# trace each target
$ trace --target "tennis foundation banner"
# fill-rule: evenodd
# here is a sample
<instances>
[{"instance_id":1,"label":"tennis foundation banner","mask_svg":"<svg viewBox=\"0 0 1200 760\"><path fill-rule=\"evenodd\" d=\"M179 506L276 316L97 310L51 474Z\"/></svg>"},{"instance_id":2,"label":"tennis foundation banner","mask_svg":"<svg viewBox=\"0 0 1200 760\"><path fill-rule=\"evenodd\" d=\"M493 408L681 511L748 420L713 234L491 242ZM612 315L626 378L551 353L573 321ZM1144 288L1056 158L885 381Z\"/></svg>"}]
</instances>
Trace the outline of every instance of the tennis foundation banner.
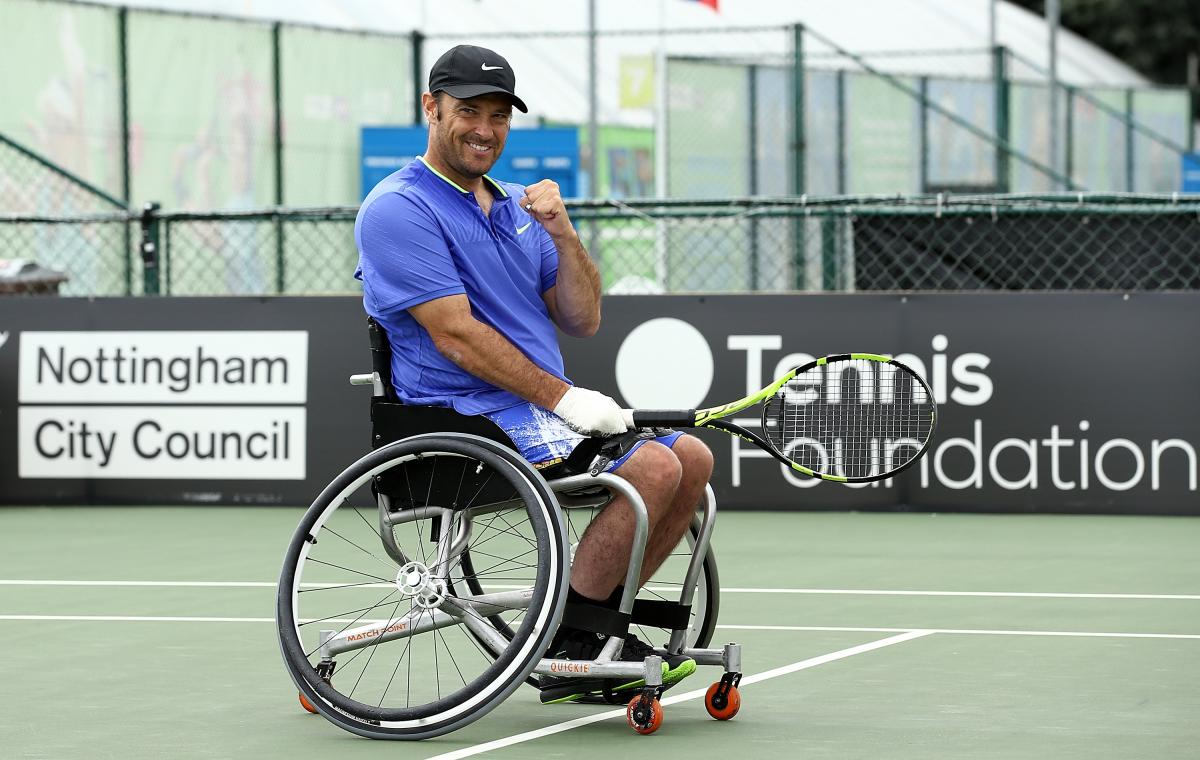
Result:
<instances>
[{"instance_id":1,"label":"tennis foundation banner","mask_svg":"<svg viewBox=\"0 0 1200 760\"><path fill-rule=\"evenodd\" d=\"M754 392L790 368L824 354L855 351L894 355L926 377L939 404L938 430L928 453L916 466L891 480L852 487L801 478L746 441L717 431L699 431L715 454L714 486L721 508L1200 514L1200 355L1193 349L1200 331L1200 294L972 294L608 296L601 330L593 339L562 339L568 374L577 384L606 392L624 405L643 408L689 408L722 404ZM357 298L198 298L62 299L49 297L0 299L0 504L307 504L341 469L369 449L368 389L348 385L348 375L370 371L364 315ZM753 429L761 425L754 407L733 420Z\"/></svg>"}]
</instances>

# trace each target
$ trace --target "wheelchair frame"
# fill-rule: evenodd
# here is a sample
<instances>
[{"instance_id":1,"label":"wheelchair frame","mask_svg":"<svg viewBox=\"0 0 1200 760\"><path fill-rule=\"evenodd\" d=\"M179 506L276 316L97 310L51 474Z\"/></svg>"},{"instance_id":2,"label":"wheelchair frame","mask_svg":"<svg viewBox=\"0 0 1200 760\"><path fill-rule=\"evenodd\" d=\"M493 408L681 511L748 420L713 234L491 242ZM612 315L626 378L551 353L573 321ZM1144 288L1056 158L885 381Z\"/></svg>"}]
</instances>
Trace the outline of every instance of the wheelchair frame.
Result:
<instances>
[{"instance_id":1,"label":"wheelchair frame","mask_svg":"<svg viewBox=\"0 0 1200 760\"><path fill-rule=\"evenodd\" d=\"M354 716L355 722L342 719L348 712L320 694L330 684L337 655L462 625L496 657L515 643L488 621L492 615L531 605L531 588L480 594L451 593L450 567L466 552L474 521L485 514L511 509L515 502L497 502L478 507L412 506L396 508L388 494L375 492L381 542L386 553L398 566L394 586L413 606L404 614L336 630L319 631L319 663L307 669L290 652L283 626L291 626L297 640L302 640L297 621L284 619L298 609L299 575L293 572L289 589L284 587L289 569L286 558L281 584L278 622L285 661L307 710L320 713L345 729L376 738L420 739L447 733L483 716L533 674L567 678L643 679L645 683L628 704L627 720L638 733L652 733L661 724L662 654L684 654L700 665L723 666L724 676L710 687L705 703L710 715L719 719L732 718L740 705L741 647L734 642L717 649L689 645L702 631L694 630L689 616L696 589L706 571L710 574L705 613L694 620L697 627L717 616L719 586L709 549L716 511L715 493L706 485L701 513L691 525L692 550L677 603L667 605L688 620L687 627L673 627L666 647L641 662L619 661L625 637L610 633L595 660L525 659L519 678L506 671L513 685L483 704L465 706L462 714L430 726L420 721L393 731L383 731L380 721ZM629 481L612 472L572 472L548 479L521 459L506 436L478 428L482 418L463 418L449 410L438 410L447 422L445 432L424 432L387 441L377 414L378 405L401 406L390 401L390 358L383 332L372 322L373 372L350 377L351 384L372 386L373 451L350 467L324 491L310 510L345 497L395 461L385 457L374 470L367 469L331 500L329 491L343 476L396 445L419 449L405 462L418 460L422 443L457 441L467 453L475 447L504 457L516 477L525 480L533 492L546 487L559 510L548 510L560 522L555 534L565 537L564 510L605 508L617 495L625 497L634 517L634 533L619 611L628 624L635 621L635 603L650 526L645 502ZM410 556L395 542L395 526L431 519L436 539L435 561ZM562 619L570 569L560 568L563 580L548 608L542 607L526 641L549 638ZM299 531L293 539L297 562L303 563L316 539ZM569 567L569 550L561 555Z\"/></svg>"}]
</instances>

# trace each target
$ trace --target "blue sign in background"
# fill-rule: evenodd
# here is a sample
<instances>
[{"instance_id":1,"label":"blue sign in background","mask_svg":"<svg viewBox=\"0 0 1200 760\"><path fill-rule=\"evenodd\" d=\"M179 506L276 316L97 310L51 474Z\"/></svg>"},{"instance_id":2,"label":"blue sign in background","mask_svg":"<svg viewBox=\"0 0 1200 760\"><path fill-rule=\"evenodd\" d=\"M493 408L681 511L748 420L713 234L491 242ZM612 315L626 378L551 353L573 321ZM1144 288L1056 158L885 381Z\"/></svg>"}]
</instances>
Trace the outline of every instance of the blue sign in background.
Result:
<instances>
[{"instance_id":1,"label":"blue sign in background","mask_svg":"<svg viewBox=\"0 0 1200 760\"><path fill-rule=\"evenodd\" d=\"M578 197L579 152L578 131L575 127L544 127L510 130L504 150L489 175L498 180L528 185L544 179L551 179L558 183L564 198ZM378 182L425 152L428 138L427 128L423 126L408 127L363 127L361 131L361 194L364 198Z\"/></svg>"},{"instance_id":2,"label":"blue sign in background","mask_svg":"<svg viewBox=\"0 0 1200 760\"><path fill-rule=\"evenodd\" d=\"M1182 165L1181 173L1182 183L1181 192L1200 193L1200 154L1192 153L1185 153L1181 155Z\"/></svg>"}]
</instances>

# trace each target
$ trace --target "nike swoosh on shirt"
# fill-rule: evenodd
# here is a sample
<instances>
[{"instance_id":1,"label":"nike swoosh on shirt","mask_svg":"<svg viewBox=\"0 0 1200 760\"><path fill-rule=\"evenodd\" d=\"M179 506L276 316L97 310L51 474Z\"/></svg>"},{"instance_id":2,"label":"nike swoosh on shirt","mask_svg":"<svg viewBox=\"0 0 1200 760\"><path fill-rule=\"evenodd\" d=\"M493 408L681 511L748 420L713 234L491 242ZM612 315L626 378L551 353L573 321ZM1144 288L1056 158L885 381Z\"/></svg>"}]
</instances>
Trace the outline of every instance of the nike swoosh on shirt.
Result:
<instances>
[{"instance_id":1,"label":"nike swoosh on shirt","mask_svg":"<svg viewBox=\"0 0 1200 760\"><path fill-rule=\"evenodd\" d=\"M486 64L481 64L481 69L485 71L498 70L504 67L498 66L490 66Z\"/></svg>"},{"instance_id":2,"label":"nike swoosh on shirt","mask_svg":"<svg viewBox=\"0 0 1200 760\"><path fill-rule=\"evenodd\" d=\"M521 235L531 226L532 222L529 222L524 225L516 229L515 231L517 235Z\"/></svg>"}]
</instances>

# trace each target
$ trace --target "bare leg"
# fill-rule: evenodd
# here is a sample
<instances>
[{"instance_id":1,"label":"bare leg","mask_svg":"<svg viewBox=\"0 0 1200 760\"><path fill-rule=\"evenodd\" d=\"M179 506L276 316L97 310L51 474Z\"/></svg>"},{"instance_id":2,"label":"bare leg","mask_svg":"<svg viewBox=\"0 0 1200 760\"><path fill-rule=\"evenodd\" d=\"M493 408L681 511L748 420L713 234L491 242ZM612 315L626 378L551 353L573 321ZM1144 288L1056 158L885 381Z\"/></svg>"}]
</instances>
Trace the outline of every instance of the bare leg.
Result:
<instances>
[{"instance_id":1,"label":"bare leg","mask_svg":"<svg viewBox=\"0 0 1200 760\"><path fill-rule=\"evenodd\" d=\"M671 450L680 461L682 472L680 483L667 509L652 529L648 542L639 586L645 584L677 546L684 535L700 501L706 485L710 480L713 464L712 453L703 442L693 436L685 435L678 439Z\"/></svg>"},{"instance_id":2,"label":"bare leg","mask_svg":"<svg viewBox=\"0 0 1200 760\"><path fill-rule=\"evenodd\" d=\"M571 585L577 592L591 599L606 599L623 580L628 569L633 537L634 518L627 500L618 496L590 524L577 546L571 571ZM641 495L647 507L651 537L679 488L682 471L681 463L672 450L653 440L641 445L621 467L619 472Z\"/></svg>"}]
</instances>

